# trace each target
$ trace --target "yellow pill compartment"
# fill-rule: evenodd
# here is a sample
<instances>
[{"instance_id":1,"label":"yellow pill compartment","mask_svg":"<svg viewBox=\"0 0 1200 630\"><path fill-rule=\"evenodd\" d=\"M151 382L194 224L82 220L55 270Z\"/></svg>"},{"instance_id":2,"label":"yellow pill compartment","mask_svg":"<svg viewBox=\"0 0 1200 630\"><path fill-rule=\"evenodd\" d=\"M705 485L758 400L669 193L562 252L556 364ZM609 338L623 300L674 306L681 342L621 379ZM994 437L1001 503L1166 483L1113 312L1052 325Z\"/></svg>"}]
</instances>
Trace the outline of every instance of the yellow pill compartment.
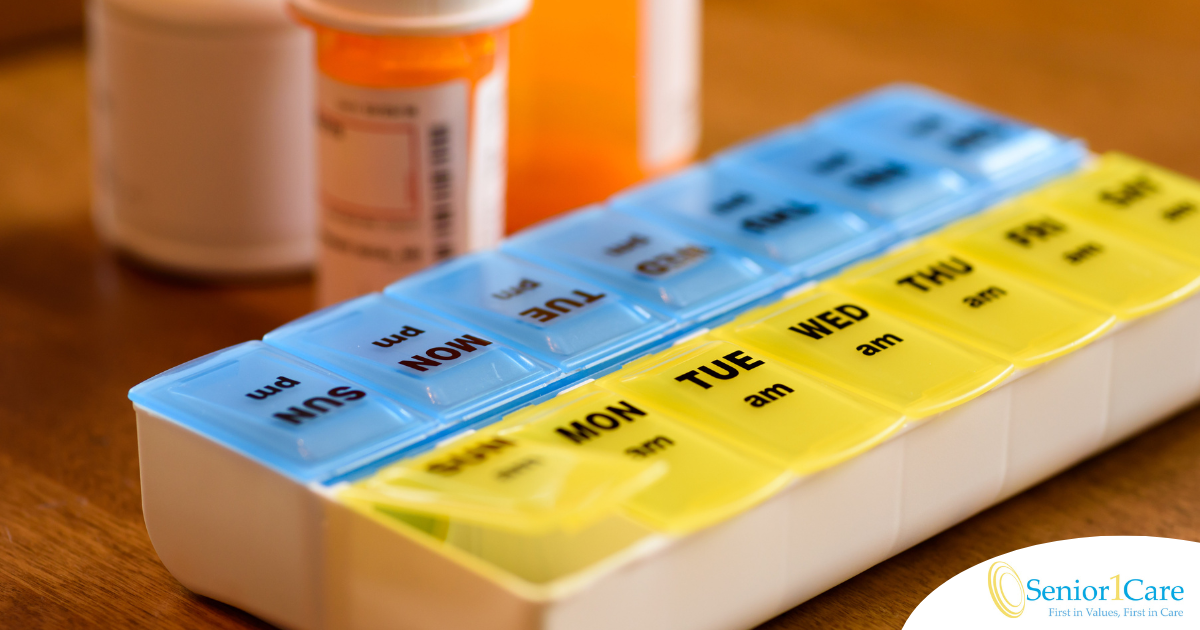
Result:
<instances>
[{"instance_id":1,"label":"yellow pill compartment","mask_svg":"<svg viewBox=\"0 0 1200 630\"><path fill-rule=\"evenodd\" d=\"M753 455L727 442L722 442L673 419L635 396L614 393L593 384L570 391L542 404L522 410L506 418L499 428L502 437L541 442L573 451L625 458L638 463L663 463L667 471L652 483L623 501L622 506L631 516L657 530L681 534L705 527L752 507L782 487L792 477L784 467Z\"/></svg>"},{"instance_id":2,"label":"yellow pill compartment","mask_svg":"<svg viewBox=\"0 0 1200 630\"><path fill-rule=\"evenodd\" d=\"M958 345L883 311L875 304L822 287L751 312L713 331L714 337L740 342L763 351L815 376L847 387L913 418L927 417L969 400L1001 382L1013 369L1011 362Z\"/></svg>"},{"instance_id":3,"label":"yellow pill compartment","mask_svg":"<svg viewBox=\"0 0 1200 630\"><path fill-rule=\"evenodd\" d=\"M843 391L786 366L783 362L742 344L702 336L658 354L646 357L597 382L601 387L634 398L721 440L730 440L774 462L802 474L832 466L872 447L903 426L903 415Z\"/></svg>"},{"instance_id":4,"label":"yellow pill compartment","mask_svg":"<svg viewBox=\"0 0 1200 630\"><path fill-rule=\"evenodd\" d=\"M927 243L891 255L844 272L833 284L847 293L881 305L893 313L959 341L976 346L1006 359L1021 368L1037 364L1078 349L1108 330L1116 321L1112 315L1089 308L1031 284L972 255Z\"/></svg>"},{"instance_id":5,"label":"yellow pill compartment","mask_svg":"<svg viewBox=\"0 0 1200 630\"><path fill-rule=\"evenodd\" d=\"M371 477L338 490L339 501L390 526L406 526L535 583L550 581L584 568L647 537L652 531L620 514L620 504L665 474L668 466L655 462L640 462L601 453L572 451L533 440L499 434L494 428L457 440L426 454L388 466Z\"/></svg>"},{"instance_id":6,"label":"yellow pill compartment","mask_svg":"<svg viewBox=\"0 0 1200 630\"><path fill-rule=\"evenodd\" d=\"M1072 213L1139 240L1196 264L1200 264L1200 182L1120 153L1112 152L1101 157L1093 168L1060 180L1036 193L1036 198L1056 208Z\"/></svg>"},{"instance_id":7,"label":"yellow pill compartment","mask_svg":"<svg viewBox=\"0 0 1200 630\"><path fill-rule=\"evenodd\" d=\"M959 251L990 262L1027 280L1123 319L1131 319L1151 313L1185 298L1200 287L1200 268L1157 253L1149 248L1066 213L1059 212L1037 197L1031 197L1002 207L976 218L948 228L932 238Z\"/></svg>"}]
</instances>

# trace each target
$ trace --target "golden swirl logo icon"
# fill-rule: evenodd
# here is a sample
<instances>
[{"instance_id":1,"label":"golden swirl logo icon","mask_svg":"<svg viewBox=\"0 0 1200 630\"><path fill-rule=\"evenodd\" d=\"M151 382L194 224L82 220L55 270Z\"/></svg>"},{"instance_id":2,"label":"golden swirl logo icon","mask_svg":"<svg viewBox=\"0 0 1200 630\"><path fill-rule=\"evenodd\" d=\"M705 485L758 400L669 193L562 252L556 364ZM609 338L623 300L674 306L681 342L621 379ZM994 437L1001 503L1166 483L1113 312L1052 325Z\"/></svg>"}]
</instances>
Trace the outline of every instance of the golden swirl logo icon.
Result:
<instances>
[{"instance_id":1,"label":"golden swirl logo icon","mask_svg":"<svg viewBox=\"0 0 1200 630\"><path fill-rule=\"evenodd\" d=\"M1001 613L1010 618L1017 618L1022 614L1025 608L1026 599L1021 580L1011 565L1002 561L995 561L988 570L988 587L992 600ZM1013 592L1017 596L1011 596Z\"/></svg>"}]
</instances>

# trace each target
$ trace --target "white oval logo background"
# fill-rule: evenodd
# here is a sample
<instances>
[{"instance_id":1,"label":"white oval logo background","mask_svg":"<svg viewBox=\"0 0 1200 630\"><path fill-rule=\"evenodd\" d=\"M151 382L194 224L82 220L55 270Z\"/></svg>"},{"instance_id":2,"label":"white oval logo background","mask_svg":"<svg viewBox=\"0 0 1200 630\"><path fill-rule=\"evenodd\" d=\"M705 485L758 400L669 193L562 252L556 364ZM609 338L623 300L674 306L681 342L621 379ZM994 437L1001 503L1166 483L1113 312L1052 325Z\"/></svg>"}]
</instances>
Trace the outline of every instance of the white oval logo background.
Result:
<instances>
[{"instance_id":1,"label":"white oval logo background","mask_svg":"<svg viewBox=\"0 0 1200 630\"><path fill-rule=\"evenodd\" d=\"M1135 628L1200 628L1200 607L1192 604L1200 600L1200 543L1153 537L1093 537L1047 543L1011 552L971 567L938 587L914 611L905 625L906 630L981 628L1003 629L1084 627ZM1147 589L1153 588L1153 599L1148 599Z\"/></svg>"}]
</instances>

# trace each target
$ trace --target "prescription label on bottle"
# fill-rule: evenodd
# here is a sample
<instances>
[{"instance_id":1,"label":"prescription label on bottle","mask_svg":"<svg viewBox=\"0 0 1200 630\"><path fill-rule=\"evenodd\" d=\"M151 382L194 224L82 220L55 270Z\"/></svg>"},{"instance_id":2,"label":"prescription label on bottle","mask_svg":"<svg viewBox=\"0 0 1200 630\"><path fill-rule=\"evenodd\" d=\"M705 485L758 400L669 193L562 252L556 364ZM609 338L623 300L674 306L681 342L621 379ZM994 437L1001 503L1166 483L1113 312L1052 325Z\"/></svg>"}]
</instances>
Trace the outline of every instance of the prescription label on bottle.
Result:
<instances>
[{"instance_id":1,"label":"prescription label on bottle","mask_svg":"<svg viewBox=\"0 0 1200 630\"><path fill-rule=\"evenodd\" d=\"M813 472L831 466L873 446L899 428L903 422L901 414L876 405L800 373L746 345L702 337L640 360L598 381L599 386L635 400L720 439L733 441L762 457L800 473Z\"/></svg>"},{"instance_id":2,"label":"prescription label on bottle","mask_svg":"<svg viewBox=\"0 0 1200 630\"><path fill-rule=\"evenodd\" d=\"M1088 219L1200 265L1200 183L1120 153L1107 153L1098 161L1096 168L1059 181L1037 193L1038 197L1057 208Z\"/></svg>"},{"instance_id":3,"label":"prescription label on bottle","mask_svg":"<svg viewBox=\"0 0 1200 630\"><path fill-rule=\"evenodd\" d=\"M1057 211L1036 196L947 229L933 238L959 251L991 262L1028 280L1124 319L1139 317L1169 305L1193 293L1200 285L1200 269L1160 254L1147 247L1068 214Z\"/></svg>"},{"instance_id":4,"label":"prescription label on bottle","mask_svg":"<svg viewBox=\"0 0 1200 630\"><path fill-rule=\"evenodd\" d=\"M782 466L771 464L727 443L722 443L668 417L635 397L619 394L590 385L566 393L542 404L511 415L498 427L502 436L514 436L578 451L624 457L636 462L664 462L669 467L663 477L625 501L623 505L634 517L659 530L682 533L702 528L748 508L777 490L790 477Z\"/></svg>"},{"instance_id":5,"label":"prescription label on bottle","mask_svg":"<svg viewBox=\"0 0 1200 630\"><path fill-rule=\"evenodd\" d=\"M1012 364L987 354L965 348L911 324L857 298L825 290L813 290L777 304L752 311L732 322L713 331L714 336L739 342L757 348L815 376L853 390L915 418L925 417L965 402L998 384L1012 371Z\"/></svg>"},{"instance_id":6,"label":"prescription label on bottle","mask_svg":"<svg viewBox=\"0 0 1200 630\"><path fill-rule=\"evenodd\" d=\"M341 491L346 498L424 514L515 531L527 532L577 529L612 513L616 505L663 475L667 464L631 461L622 457L570 450L519 437L500 435L491 430L463 438L416 458L399 462Z\"/></svg>"},{"instance_id":7,"label":"prescription label on bottle","mask_svg":"<svg viewBox=\"0 0 1200 630\"><path fill-rule=\"evenodd\" d=\"M504 112L506 81L502 66L476 84L473 107L471 85L465 78L425 87L377 88L352 85L321 75L318 82L318 116L321 208L319 302L328 304L382 288L396 279L474 248L488 247L499 240L503 221L505 120Z\"/></svg>"},{"instance_id":8,"label":"prescription label on bottle","mask_svg":"<svg viewBox=\"0 0 1200 630\"><path fill-rule=\"evenodd\" d=\"M964 342L981 347L1024 367L1045 361L1075 349L1095 338L1116 322L1112 315L1088 308L1026 282L973 256L930 244L924 244L860 266L843 273L833 284L849 293L882 305L902 317Z\"/></svg>"}]
</instances>

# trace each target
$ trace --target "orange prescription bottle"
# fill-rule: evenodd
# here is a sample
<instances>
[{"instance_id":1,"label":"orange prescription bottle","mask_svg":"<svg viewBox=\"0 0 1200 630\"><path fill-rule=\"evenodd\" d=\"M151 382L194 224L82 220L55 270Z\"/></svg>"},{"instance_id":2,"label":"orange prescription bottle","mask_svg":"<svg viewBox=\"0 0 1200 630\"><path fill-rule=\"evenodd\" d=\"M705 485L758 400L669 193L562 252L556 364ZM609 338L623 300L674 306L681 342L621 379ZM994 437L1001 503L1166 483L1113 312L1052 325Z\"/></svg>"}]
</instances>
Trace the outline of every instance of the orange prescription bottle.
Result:
<instances>
[{"instance_id":1,"label":"orange prescription bottle","mask_svg":"<svg viewBox=\"0 0 1200 630\"><path fill-rule=\"evenodd\" d=\"M528 10L529 0L290 0L291 8L316 33L319 229L317 299L322 306L380 289L399 278L446 258L495 244L503 236L507 105L508 27Z\"/></svg>"},{"instance_id":2,"label":"orange prescription bottle","mask_svg":"<svg viewBox=\"0 0 1200 630\"><path fill-rule=\"evenodd\" d=\"M511 78L508 202L508 232L512 232L542 219L602 199L646 177L666 172L691 161L699 140L698 94L701 0L536 0L528 17L513 27Z\"/></svg>"}]
</instances>

